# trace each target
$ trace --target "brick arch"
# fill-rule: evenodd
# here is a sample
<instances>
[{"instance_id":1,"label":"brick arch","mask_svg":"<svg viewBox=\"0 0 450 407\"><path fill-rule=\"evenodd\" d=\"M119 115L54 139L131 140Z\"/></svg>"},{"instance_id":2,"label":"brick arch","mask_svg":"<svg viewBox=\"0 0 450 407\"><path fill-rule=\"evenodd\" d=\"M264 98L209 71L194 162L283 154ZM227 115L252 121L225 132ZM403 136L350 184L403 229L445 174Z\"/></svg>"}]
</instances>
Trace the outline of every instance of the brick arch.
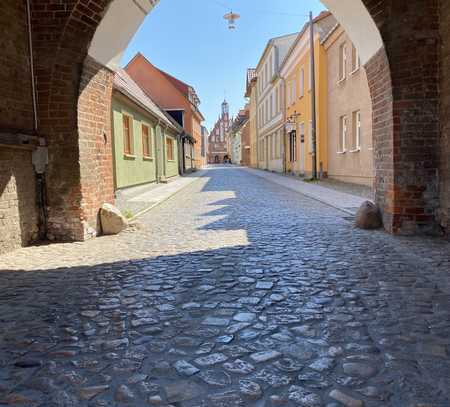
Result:
<instances>
[{"instance_id":1,"label":"brick arch","mask_svg":"<svg viewBox=\"0 0 450 407\"><path fill-rule=\"evenodd\" d=\"M133 17L126 32L114 32L117 38L111 37L107 27L114 21L115 7L130 0L67 0L64 5L54 4L47 0L32 0L34 34L38 79L40 130L48 139L51 161L48 174L49 202L49 232L57 238L68 237L81 240L97 230L96 213L102 202L112 200L111 146L105 140L110 140L109 104L101 102L110 99L113 68L120 54L147 12L144 8L140 17ZM362 0L378 32L382 46L373 54L367 51L366 66L373 103L373 130L375 154L377 201L382 209L386 229L395 233L414 232L420 229L431 230L434 226L438 202L438 173L437 142L439 134L438 71L439 22L438 0L423 1L419 0ZM364 43L365 27L362 23L359 31L352 26L350 34L355 43ZM342 0L323 0L333 11L332 2L338 7ZM343 13L340 18L345 29L350 14ZM143 5L150 0L133 0L133 4Z\"/></svg>"},{"instance_id":2,"label":"brick arch","mask_svg":"<svg viewBox=\"0 0 450 407\"><path fill-rule=\"evenodd\" d=\"M83 77L89 45L104 15L111 0L73 0L60 3L32 0L32 16L33 38L38 106L38 133L47 140L49 151L49 164L47 173L48 227L48 234L51 239L66 240L83 240L86 236L86 223L88 215L85 209L85 197L93 194L86 194L86 183L82 182L82 172L86 157L82 155L83 124L79 116L81 106L79 97L83 90Z\"/></svg>"}]
</instances>

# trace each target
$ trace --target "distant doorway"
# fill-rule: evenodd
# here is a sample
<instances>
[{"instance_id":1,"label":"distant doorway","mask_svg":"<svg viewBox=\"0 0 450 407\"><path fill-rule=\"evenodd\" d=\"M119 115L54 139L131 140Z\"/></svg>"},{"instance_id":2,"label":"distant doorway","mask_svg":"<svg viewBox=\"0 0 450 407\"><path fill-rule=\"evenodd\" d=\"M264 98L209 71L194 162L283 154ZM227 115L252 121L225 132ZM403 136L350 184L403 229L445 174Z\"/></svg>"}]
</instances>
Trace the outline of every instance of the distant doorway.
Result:
<instances>
[{"instance_id":1,"label":"distant doorway","mask_svg":"<svg viewBox=\"0 0 450 407\"><path fill-rule=\"evenodd\" d=\"M215 164L219 163L219 157L217 154L214 158L214 163L217 163Z\"/></svg>"}]
</instances>

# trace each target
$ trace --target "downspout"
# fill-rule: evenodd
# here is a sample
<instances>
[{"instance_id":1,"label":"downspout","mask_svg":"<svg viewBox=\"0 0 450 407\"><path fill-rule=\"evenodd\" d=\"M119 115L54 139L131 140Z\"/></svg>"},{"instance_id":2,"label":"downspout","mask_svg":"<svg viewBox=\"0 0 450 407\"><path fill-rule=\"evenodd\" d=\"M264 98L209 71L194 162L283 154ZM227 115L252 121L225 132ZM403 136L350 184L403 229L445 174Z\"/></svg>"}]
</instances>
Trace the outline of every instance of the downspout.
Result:
<instances>
[{"instance_id":1,"label":"downspout","mask_svg":"<svg viewBox=\"0 0 450 407\"><path fill-rule=\"evenodd\" d=\"M158 119L158 122L156 127L155 128L155 148L156 152L155 157L155 162L156 180L157 185L160 181L159 176L159 165L158 160L159 162L158 155L158 148L159 144L158 139L159 141L158 133L158 129L160 126L160 119Z\"/></svg>"},{"instance_id":2,"label":"downspout","mask_svg":"<svg viewBox=\"0 0 450 407\"><path fill-rule=\"evenodd\" d=\"M287 153L286 155L287 148L287 144L286 121L286 110L284 93L285 91L285 82L284 78L281 78L281 83L282 85L280 89L280 103L282 111L283 123L282 129L283 143L283 152L282 156L283 160L283 173L287 175Z\"/></svg>"},{"instance_id":3,"label":"downspout","mask_svg":"<svg viewBox=\"0 0 450 407\"><path fill-rule=\"evenodd\" d=\"M46 179L45 174L48 163L48 149L46 141L43 137L40 137L38 147L32 154L32 163L35 171L36 181L36 201L39 213L38 228L38 236L40 240L45 239L47 235L48 227L48 223L46 183ZM27 24L30 68L33 114L33 131L34 135L38 135L38 121L37 102L36 81L34 69L34 54L32 36L31 9L30 0L26 0L27 18Z\"/></svg>"},{"instance_id":4,"label":"downspout","mask_svg":"<svg viewBox=\"0 0 450 407\"><path fill-rule=\"evenodd\" d=\"M34 132L37 133L38 126L37 105L37 99L35 83L34 63L33 50L32 36L31 19L31 11L30 0L26 0L27 6L27 26L28 32L29 54L30 66L31 76L32 98L33 105L34 127Z\"/></svg>"}]
</instances>

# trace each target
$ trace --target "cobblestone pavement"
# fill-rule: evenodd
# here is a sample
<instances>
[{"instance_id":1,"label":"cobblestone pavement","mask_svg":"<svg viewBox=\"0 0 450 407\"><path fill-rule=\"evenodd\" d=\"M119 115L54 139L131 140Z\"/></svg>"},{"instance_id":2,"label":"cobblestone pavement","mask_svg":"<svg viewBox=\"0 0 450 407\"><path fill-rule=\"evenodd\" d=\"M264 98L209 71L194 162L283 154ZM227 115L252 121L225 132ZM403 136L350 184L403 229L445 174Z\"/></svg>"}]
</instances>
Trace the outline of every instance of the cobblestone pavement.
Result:
<instances>
[{"instance_id":1,"label":"cobblestone pavement","mask_svg":"<svg viewBox=\"0 0 450 407\"><path fill-rule=\"evenodd\" d=\"M141 225L120 236L100 238L86 243L27 248L0 259L1 268L11 269L0 273L0 405L46 406L176 406L180 407L287 406L343 406L448 407L450 403L450 295L437 282L449 276L448 245L438 242L396 239L381 232L356 231L344 214L237 168L216 168L141 219ZM439 259L425 260L427 252L439 255Z\"/></svg>"}]
</instances>

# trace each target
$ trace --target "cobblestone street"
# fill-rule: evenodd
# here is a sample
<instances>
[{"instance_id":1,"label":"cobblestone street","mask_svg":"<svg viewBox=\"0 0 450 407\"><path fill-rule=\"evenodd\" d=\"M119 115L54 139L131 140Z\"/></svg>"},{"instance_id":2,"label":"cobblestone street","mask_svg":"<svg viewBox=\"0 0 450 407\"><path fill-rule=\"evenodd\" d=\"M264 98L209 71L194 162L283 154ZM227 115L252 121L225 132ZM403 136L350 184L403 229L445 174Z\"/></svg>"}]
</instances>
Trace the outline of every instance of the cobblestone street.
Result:
<instances>
[{"instance_id":1,"label":"cobblestone street","mask_svg":"<svg viewBox=\"0 0 450 407\"><path fill-rule=\"evenodd\" d=\"M0 405L47 406L176 406L180 407L287 406L337 406L450 407L450 256L448 244L437 240L395 238L381 231L368 232L355 229L346 214L235 167L215 167L177 194L140 218L139 223L120 236L104 237L83 243L59 244L21 249L0 259L0 317Z\"/></svg>"}]
</instances>

